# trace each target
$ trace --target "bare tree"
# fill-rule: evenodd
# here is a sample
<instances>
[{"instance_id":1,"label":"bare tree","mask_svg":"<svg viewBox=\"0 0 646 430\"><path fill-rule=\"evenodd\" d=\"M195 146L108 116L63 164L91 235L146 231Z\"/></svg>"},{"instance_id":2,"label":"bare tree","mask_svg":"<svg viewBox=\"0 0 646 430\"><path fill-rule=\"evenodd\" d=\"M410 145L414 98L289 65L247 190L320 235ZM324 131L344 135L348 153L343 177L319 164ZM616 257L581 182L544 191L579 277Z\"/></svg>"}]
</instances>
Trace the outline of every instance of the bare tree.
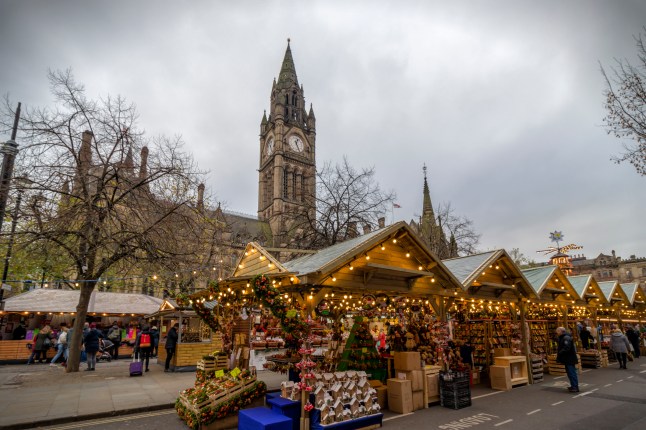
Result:
<instances>
[{"instance_id":1,"label":"bare tree","mask_svg":"<svg viewBox=\"0 0 646 430\"><path fill-rule=\"evenodd\" d=\"M522 268L534 267L536 264L535 260L531 259L521 252L519 248L513 248L509 251L509 255L516 265Z\"/></svg>"},{"instance_id":2,"label":"bare tree","mask_svg":"<svg viewBox=\"0 0 646 430\"><path fill-rule=\"evenodd\" d=\"M393 191L385 192L375 180L375 171L374 167L357 170L349 162L346 156L340 164L326 163L317 173L316 196L308 196L309 200L315 202L316 212L305 213L300 221L296 222L294 226L302 230L305 237L303 243L310 248L318 248L330 246L356 236L357 228L365 228L374 229L379 227L379 218L383 217L392 204L396 196Z\"/></svg>"},{"instance_id":3,"label":"bare tree","mask_svg":"<svg viewBox=\"0 0 646 430\"><path fill-rule=\"evenodd\" d=\"M56 108L29 108L21 120L18 170L29 175L29 204L25 209L26 221L18 233L25 241L30 241L67 257L80 287L80 298L77 306L67 372L78 371L82 331L91 295L99 279L105 274L120 267L141 265L170 266L180 261L194 259L197 251L192 239L201 235L194 202L200 175L191 156L182 151L182 140L162 137L148 139L136 129L137 114L134 106L121 97L90 100L69 71L49 72L51 88L56 100ZM12 116L11 103L6 103L1 117L5 128Z\"/></svg>"},{"instance_id":4,"label":"bare tree","mask_svg":"<svg viewBox=\"0 0 646 430\"><path fill-rule=\"evenodd\" d=\"M435 211L439 227L441 227L447 242L447 246L451 247L451 237L454 240L458 255L469 255L477 253L477 247L481 235L476 232L473 225L473 221L465 216L456 214L450 202L438 205Z\"/></svg>"},{"instance_id":5,"label":"bare tree","mask_svg":"<svg viewBox=\"0 0 646 430\"><path fill-rule=\"evenodd\" d=\"M605 105L607 113L604 119L607 131L623 141L624 152L613 159L616 163L629 162L641 176L646 174L646 56L645 35L635 36L637 51L637 64L633 65L627 60L617 60L609 75L602 66L601 70L607 85L604 94L606 98Z\"/></svg>"}]
</instances>

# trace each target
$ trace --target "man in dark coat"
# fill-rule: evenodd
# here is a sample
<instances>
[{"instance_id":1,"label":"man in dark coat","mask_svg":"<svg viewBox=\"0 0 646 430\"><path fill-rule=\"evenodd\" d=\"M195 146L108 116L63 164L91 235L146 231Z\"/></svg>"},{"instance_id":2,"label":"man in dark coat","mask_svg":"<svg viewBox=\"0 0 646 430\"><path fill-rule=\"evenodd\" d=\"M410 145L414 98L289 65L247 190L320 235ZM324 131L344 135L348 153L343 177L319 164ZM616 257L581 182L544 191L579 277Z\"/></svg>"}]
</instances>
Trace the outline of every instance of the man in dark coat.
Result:
<instances>
[{"instance_id":1,"label":"man in dark coat","mask_svg":"<svg viewBox=\"0 0 646 430\"><path fill-rule=\"evenodd\" d=\"M91 323L88 329L83 336L83 341L85 349L87 356L87 367L86 371L94 371L96 363L96 355L99 349L99 339L103 338L103 334L96 329L96 323Z\"/></svg>"},{"instance_id":2,"label":"man in dark coat","mask_svg":"<svg viewBox=\"0 0 646 430\"><path fill-rule=\"evenodd\" d=\"M640 357L640 347L639 343L640 337L640 333L636 330L630 325L628 325L625 334L627 338L633 347L635 359Z\"/></svg>"},{"instance_id":3,"label":"man in dark coat","mask_svg":"<svg viewBox=\"0 0 646 430\"><path fill-rule=\"evenodd\" d=\"M170 372L170 363L175 352L178 339L178 331L179 325L177 322L169 331L168 336L167 334L166 342L165 346L167 354L165 364L165 372Z\"/></svg>"},{"instance_id":4,"label":"man in dark coat","mask_svg":"<svg viewBox=\"0 0 646 430\"><path fill-rule=\"evenodd\" d=\"M13 330L12 337L13 340L21 340L25 339L26 335L26 330L24 322L20 322L17 327Z\"/></svg>"},{"instance_id":5,"label":"man in dark coat","mask_svg":"<svg viewBox=\"0 0 646 430\"><path fill-rule=\"evenodd\" d=\"M569 392L579 392L578 379L576 365L578 362L576 348L571 335L563 327L559 327L555 330L558 337L557 362L564 365L571 386L567 388Z\"/></svg>"}]
</instances>

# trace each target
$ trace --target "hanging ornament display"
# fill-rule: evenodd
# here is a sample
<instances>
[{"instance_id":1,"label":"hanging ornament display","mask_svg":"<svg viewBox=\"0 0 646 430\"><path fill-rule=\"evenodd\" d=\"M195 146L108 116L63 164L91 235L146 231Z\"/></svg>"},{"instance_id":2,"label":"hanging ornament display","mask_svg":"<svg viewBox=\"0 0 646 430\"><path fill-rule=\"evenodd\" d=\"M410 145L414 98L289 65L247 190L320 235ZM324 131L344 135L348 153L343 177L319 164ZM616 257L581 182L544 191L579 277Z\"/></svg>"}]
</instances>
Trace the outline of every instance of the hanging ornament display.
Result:
<instances>
[{"instance_id":1,"label":"hanging ornament display","mask_svg":"<svg viewBox=\"0 0 646 430\"><path fill-rule=\"evenodd\" d=\"M330 316L332 312L330 303L328 300L324 299L319 302L315 309L317 315L321 317L326 317Z\"/></svg>"},{"instance_id":2,"label":"hanging ornament display","mask_svg":"<svg viewBox=\"0 0 646 430\"><path fill-rule=\"evenodd\" d=\"M376 308L377 304L375 296L371 294L366 294L368 295L364 295L361 299L361 306L364 311L370 311Z\"/></svg>"}]
</instances>

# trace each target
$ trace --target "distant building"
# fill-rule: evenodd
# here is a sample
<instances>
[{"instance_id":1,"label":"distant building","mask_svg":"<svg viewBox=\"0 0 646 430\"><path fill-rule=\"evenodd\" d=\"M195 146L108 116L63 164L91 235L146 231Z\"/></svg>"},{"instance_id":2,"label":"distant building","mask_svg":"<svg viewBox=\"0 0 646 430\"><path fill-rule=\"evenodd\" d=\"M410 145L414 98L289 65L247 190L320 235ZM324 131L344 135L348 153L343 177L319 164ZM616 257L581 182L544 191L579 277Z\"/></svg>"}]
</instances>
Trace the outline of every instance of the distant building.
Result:
<instances>
[{"instance_id":1,"label":"distant building","mask_svg":"<svg viewBox=\"0 0 646 430\"><path fill-rule=\"evenodd\" d=\"M646 258L632 255L627 259L617 256L613 249L610 255L601 253L595 258L589 259L582 255L573 255L571 263L572 265L572 271L574 275L587 274L591 274L599 281L617 280L621 283L639 283L642 288L646 288Z\"/></svg>"}]
</instances>

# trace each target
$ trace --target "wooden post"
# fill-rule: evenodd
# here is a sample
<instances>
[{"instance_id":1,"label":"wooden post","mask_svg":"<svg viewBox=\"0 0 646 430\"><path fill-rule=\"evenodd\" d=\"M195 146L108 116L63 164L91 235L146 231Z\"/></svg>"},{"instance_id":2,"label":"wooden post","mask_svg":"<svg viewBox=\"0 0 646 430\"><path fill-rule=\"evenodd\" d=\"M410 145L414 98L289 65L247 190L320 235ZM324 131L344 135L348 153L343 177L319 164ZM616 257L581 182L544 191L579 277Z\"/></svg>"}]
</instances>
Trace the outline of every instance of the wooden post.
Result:
<instances>
[{"instance_id":1,"label":"wooden post","mask_svg":"<svg viewBox=\"0 0 646 430\"><path fill-rule=\"evenodd\" d=\"M526 364L528 372L529 383L533 385L533 376L531 358L531 350L529 344L529 339L527 327L528 327L526 320L526 304L522 300L518 303L518 307L520 311L521 339L521 351L524 355L526 359Z\"/></svg>"}]
</instances>

